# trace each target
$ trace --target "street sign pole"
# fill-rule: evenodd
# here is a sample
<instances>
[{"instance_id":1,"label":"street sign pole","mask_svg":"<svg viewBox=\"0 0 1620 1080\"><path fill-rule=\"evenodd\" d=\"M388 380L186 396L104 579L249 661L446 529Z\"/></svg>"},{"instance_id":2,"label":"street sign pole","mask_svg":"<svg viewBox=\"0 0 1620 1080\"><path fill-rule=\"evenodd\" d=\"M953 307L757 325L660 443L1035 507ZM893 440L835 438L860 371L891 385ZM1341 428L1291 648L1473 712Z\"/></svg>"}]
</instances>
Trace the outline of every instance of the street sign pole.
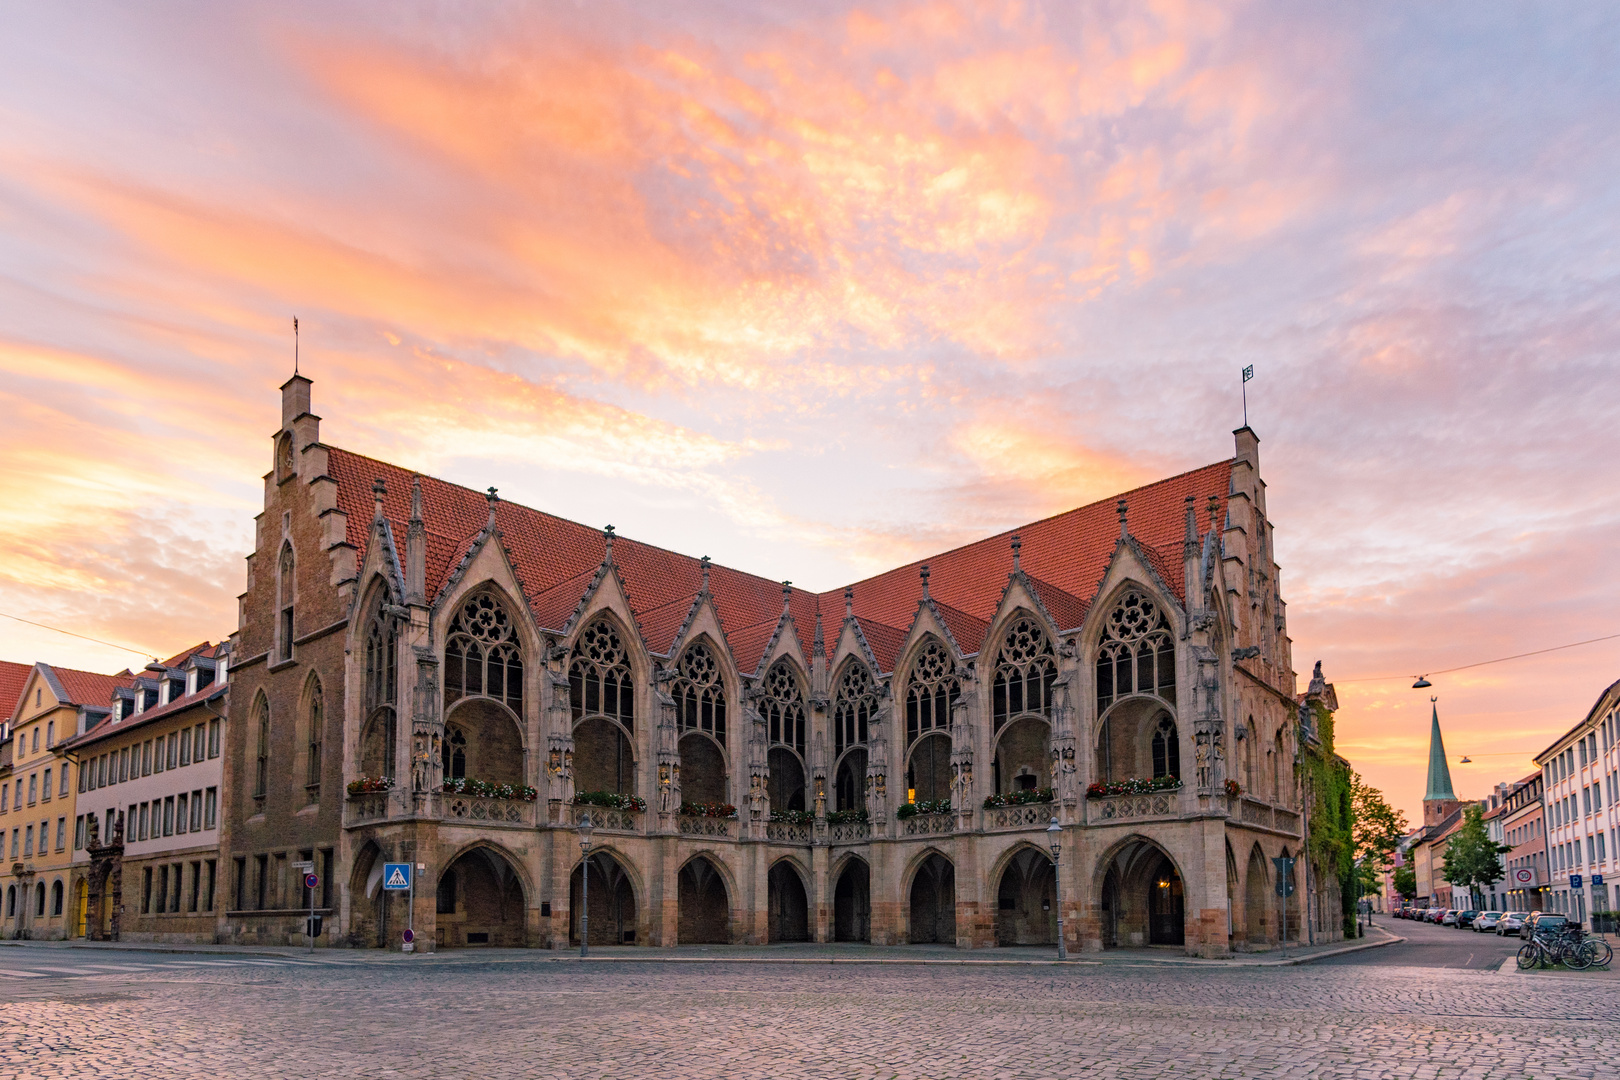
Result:
<instances>
[{"instance_id":1,"label":"street sign pole","mask_svg":"<svg viewBox=\"0 0 1620 1080\"><path fill-rule=\"evenodd\" d=\"M1280 899L1281 915L1280 919L1281 927L1282 956L1286 960L1287 932L1286 922L1287 916L1287 900L1294 890L1291 873L1296 859L1288 856L1279 856L1272 859L1277 875L1276 891Z\"/></svg>"}]
</instances>

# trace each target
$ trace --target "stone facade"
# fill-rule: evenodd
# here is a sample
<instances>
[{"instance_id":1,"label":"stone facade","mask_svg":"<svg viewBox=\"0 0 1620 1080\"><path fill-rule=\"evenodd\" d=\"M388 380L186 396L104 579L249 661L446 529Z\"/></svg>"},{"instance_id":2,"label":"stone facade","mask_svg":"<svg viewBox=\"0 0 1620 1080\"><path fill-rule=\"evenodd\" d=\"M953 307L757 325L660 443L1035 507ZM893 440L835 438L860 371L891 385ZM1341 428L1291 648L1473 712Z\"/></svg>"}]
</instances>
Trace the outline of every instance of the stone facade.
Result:
<instances>
[{"instance_id":1,"label":"stone facade","mask_svg":"<svg viewBox=\"0 0 1620 1080\"><path fill-rule=\"evenodd\" d=\"M947 941L965 949L1055 941L1060 911L1071 950L1158 944L1205 956L1274 946L1280 917L1271 859L1299 851L1303 827L1294 756L1300 751L1299 708L1255 434L1240 428L1233 458L836 591L816 595L593 530L322 444L306 378L288 381L234 643L224 786L222 937L236 942L300 942L308 900L287 868L308 859L322 870L323 944L396 945L407 923L425 948L507 944L564 949L579 940L583 866L578 823L590 814L589 939L594 943L763 942L781 940ZM383 862L418 866L414 904L380 887ZM1062 855L1054 878L1047 827L1056 819ZM1293 940L1305 905L1296 899L1288 915Z\"/></svg>"}]
</instances>

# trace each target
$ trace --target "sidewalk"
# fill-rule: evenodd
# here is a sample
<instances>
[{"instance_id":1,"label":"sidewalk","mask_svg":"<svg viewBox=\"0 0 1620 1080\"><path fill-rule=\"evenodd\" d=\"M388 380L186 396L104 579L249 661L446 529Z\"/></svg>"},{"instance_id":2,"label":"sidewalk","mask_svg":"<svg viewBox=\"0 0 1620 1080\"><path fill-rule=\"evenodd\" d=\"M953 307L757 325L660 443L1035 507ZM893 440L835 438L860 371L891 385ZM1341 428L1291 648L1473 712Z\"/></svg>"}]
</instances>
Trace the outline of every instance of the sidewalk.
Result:
<instances>
[{"instance_id":1,"label":"sidewalk","mask_svg":"<svg viewBox=\"0 0 1620 1080\"><path fill-rule=\"evenodd\" d=\"M1147 964L1216 967L1275 967L1300 965L1328 957L1390 945L1406 940L1374 926L1364 939L1311 946L1289 945L1286 959L1279 950L1261 953L1240 953L1221 959L1192 958L1171 947L1113 949L1102 952L1071 953L1067 962L1056 959L1055 946L1019 946L966 951L939 945L875 946L856 943L682 946L659 948L628 946L591 946L588 958L582 960L574 950L464 948L433 953L404 954L397 950L316 948L315 956L359 962L428 962L679 963L987 965L1042 966L1138 966ZM295 957L311 955L305 947L67 941L0 941L0 949L90 950L185 954Z\"/></svg>"}]
</instances>

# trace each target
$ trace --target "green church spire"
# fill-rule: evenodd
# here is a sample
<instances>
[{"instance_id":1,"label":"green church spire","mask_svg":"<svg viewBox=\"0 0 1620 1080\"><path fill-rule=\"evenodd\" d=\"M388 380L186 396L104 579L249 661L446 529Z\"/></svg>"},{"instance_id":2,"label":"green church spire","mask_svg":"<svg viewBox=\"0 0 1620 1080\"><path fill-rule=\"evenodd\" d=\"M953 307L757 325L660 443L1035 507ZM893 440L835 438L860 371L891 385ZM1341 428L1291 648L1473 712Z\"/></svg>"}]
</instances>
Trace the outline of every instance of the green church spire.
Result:
<instances>
[{"instance_id":1,"label":"green church spire","mask_svg":"<svg viewBox=\"0 0 1620 1080\"><path fill-rule=\"evenodd\" d=\"M1427 790L1423 801L1440 800L1456 800L1441 734L1435 699L1431 697L1432 718Z\"/></svg>"}]
</instances>

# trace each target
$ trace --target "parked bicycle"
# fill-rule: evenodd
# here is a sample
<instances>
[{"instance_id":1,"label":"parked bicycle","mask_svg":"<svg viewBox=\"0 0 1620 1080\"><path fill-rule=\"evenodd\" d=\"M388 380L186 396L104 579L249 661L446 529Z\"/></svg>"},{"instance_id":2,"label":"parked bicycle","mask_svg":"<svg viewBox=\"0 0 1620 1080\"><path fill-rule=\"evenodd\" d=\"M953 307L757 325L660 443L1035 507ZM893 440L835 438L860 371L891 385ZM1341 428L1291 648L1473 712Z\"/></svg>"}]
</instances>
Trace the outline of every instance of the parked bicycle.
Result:
<instances>
[{"instance_id":1,"label":"parked bicycle","mask_svg":"<svg viewBox=\"0 0 1620 1080\"><path fill-rule=\"evenodd\" d=\"M1577 925L1566 925L1555 929L1537 930L1520 949L1517 956L1518 967L1522 970L1561 963L1570 970L1584 970L1593 966L1607 967L1612 960L1613 950L1606 940L1587 936Z\"/></svg>"}]
</instances>

